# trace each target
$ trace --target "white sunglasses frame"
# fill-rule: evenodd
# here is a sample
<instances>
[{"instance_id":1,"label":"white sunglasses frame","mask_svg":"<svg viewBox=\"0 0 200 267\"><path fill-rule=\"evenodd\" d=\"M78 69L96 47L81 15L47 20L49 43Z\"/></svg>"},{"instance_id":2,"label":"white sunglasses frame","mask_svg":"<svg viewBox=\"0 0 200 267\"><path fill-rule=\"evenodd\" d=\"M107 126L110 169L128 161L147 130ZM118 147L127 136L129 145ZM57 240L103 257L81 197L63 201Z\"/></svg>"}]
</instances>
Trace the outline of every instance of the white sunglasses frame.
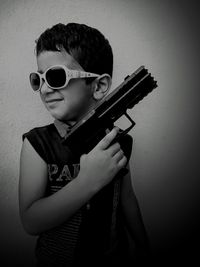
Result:
<instances>
[{"instance_id":1,"label":"white sunglasses frame","mask_svg":"<svg viewBox=\"0 0 200 267\"><path fill-rule=\"evenodd\" d=\"M32 88L34 92L36 92L40 91L44 82L45 82L48 87L54 90L57 90L65 88L71 79L82 78L99 77L100 75L98 74L87 72L79 70L75 70L69 69L64 65L54 65L50 67L43 73L42 74L38 72L31 72L29 76L30 83ZM56 88L49 85L48 81L46 79L46 73L53 68L60 68L64 69L66 76L66 80L64 85L60 87L56 87ZM39 76L40 80L40 85L38 89L36 90L34 90L32 85L31 82L31 76L32 74L36 74Z\"/></svg>"}]
</instances>

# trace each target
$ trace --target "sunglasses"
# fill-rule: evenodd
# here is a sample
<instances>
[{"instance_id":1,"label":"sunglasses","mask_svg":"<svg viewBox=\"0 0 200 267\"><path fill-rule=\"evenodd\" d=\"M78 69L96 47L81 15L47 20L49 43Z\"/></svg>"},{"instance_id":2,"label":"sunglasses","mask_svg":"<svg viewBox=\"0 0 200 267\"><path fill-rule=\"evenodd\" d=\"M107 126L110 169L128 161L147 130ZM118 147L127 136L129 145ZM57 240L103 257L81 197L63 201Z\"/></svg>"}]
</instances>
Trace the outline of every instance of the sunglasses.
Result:
<instances>
[{"instance_id":1,"label":"sunglasses","mask_svg":"<svg viewBox=\"0 0 200 267\"><path fill-rule=\"evenodd\" d=\"M67 85L71 79L80 78L82 78L99 77L100 75L88 72L81 71L68 69L65 65L54 65L56 66L52 66L49 68L42 74L38 72L34 72L30 73L30 78L29 76L31 86L34 91L40 91L41 88L44 82L46 83L49 88L57 90L58 89L62 89L67 86Z\"/></svg>"}]
</instances>

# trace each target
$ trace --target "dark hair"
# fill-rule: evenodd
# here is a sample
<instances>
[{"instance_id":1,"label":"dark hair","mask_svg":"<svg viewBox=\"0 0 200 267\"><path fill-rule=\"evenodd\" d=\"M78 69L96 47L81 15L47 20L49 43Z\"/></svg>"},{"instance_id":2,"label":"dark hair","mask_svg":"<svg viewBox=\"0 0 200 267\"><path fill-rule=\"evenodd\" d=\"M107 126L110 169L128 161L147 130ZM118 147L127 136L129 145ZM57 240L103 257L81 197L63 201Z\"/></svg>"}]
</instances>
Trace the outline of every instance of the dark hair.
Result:
<instances>
[{"instance_id":1,"label":"dark hair","mask_svg":"<svg viewBox=\"0 0 200 267\"><path fill-rule=\"evenodd\" d=\"M88 26L84 24L72 23L66 24L66 25L59 23L48 29L41 34L39 38L36 42L36 55L38 56L41 52L46 51L60 51L60 48L64 48L82 67L85 71L100 74L108 73L112 78L113 66L113 56L112 49L108 41L101 32L94 28Z\"/></svg>"}]
</instances>

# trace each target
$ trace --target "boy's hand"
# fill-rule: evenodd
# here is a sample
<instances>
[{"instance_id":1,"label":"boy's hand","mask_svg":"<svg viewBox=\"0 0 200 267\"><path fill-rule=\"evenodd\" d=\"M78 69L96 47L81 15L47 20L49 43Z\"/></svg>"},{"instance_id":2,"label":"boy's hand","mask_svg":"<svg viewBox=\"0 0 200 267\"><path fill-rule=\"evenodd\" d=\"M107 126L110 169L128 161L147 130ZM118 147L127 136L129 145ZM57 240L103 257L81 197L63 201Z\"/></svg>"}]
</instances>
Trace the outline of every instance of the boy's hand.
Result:
<instances>
[{"instance_id":1,"label":"boy's hand","mask_svg":"<svg viewBox=\"0 0 200 267\"><path fill-rule=\"evenodd\" d=\"M119 143L115 143L109 146L118 133L118 128L115 127L94 147L92 151L87 154L82 155L80 161L80 173L79 173L82 178L87 180L88 184L94 186L94 189L99 190L104 186L110 182L118 172L118 171L126 165L127 159L124 154L120 147Z\"/></svg>"}]
</instances>

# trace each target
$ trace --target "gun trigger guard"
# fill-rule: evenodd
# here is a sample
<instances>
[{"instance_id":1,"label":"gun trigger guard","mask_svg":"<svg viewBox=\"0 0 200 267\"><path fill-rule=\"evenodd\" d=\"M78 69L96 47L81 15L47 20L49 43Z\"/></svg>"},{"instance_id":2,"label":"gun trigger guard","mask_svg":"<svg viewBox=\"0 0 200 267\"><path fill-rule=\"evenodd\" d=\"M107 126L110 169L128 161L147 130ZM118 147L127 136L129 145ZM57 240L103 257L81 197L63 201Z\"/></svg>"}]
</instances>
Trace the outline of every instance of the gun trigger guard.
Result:
<instances>
[{"instance_id":1,"label":"gun trigger guard","mask_svg":"<svg viewBox=\"0 0 200 267\"><path fill-rule=\"evenodd\" d=\"M112 144L116 142L118 142L118 140L119 140L131 130L135 125L136 124L126 112L124 114L131 123L131 125L124 130L121 130L121 128L117 136L116 137L111 143Z\"/></svg>"},{"instance_id":2,"label":"gun trigger guard","mask_svg":"<svg viewBox=\"0 0 200 267\"><path fill-rule=\"evenodd\" d=\"M125 134L129 132L135 125L136 124L129 115L125 112L124 114L130 122L132 124L128 127L127 128L127 129L123 131L123 134Z\"/></svg>"}]
</instances>

